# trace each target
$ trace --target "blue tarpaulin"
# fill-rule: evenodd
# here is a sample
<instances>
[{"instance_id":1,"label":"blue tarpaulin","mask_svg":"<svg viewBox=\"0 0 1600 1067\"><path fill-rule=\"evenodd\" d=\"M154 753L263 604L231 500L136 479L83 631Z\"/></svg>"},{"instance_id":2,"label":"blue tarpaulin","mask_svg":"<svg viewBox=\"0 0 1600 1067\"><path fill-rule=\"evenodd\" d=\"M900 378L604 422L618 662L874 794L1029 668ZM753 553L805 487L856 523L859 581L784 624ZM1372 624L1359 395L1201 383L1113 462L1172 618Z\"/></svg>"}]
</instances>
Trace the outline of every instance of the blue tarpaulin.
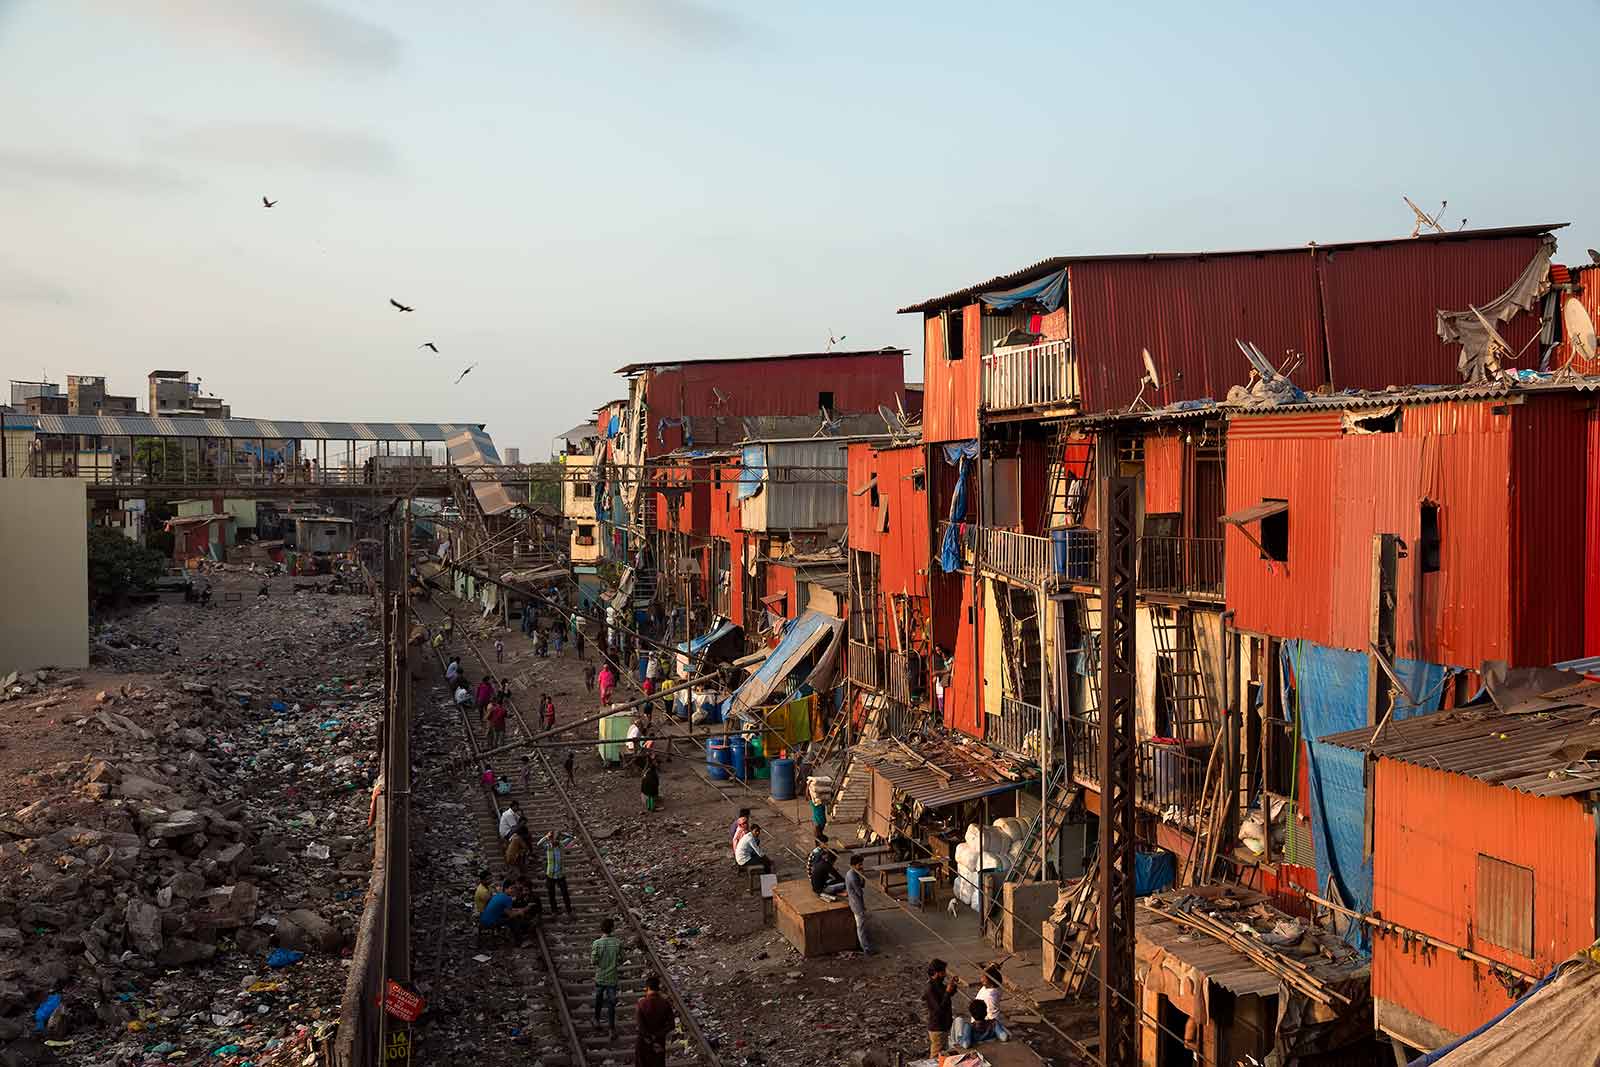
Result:
<instances>
[{"instance_id":1,"label":"blue tarpaulin","mask_svg":"<svg viewBox=\"0 0 1600 1067\"><path fill-rule=\"evenodd\" d=\"M843 629L843 620L815 611L807 611L798 618L787 622L781 632L779 643L762 663L734 693L725 707L727 715L765 704L774 692L779 691L789 676L822 642Z\"/></svg>"},{"instance_id":2,"label":"blue tarpaulin","mask_svg":"<svg viewBox=\"0 0 1600 1067\"><path fill-rule=\"evenodd\" d=\"M979 300L997 310L1004 310L1029 300L1034 300L1047 311L1054 311L1059 308L1065 295L1067 282L1067 270L1064 268L1043 278L1011 289L979 294Z\"/></svg>"},{"instance_id":3,"label":"blue tarpaulin","mask_svg":"<svg viewBox=\"0 0 1600 1067\"><path fill-rule=\"evenodd\" d=\"M1301 737L1307 742L1309 805L1311 811L1318 889L1324 892L1331 876L1347 907L1363 912L1372 910L1372 870L1370 860L1362 857L1365 817L1364 753L1319 742L1322 737L1364 726L1367 720L1368 659L1366 654L1322 646L1306 640L1285 640L1280 647L1284 683L1294 682L1294 712L1299 718ZM1449 667L1409 660L1397 660L1394 670L1419 701L1411 706L1397 692L1393 718L1402 719L1437 709ZM1353 923L1351 937L1365 947L1366 925Z\"/></svg>"},{"instance_id":4,"label":"blue tarpaulin","mask_svg":"<svg viewBox=\"0 0 1600 1067\"><path fill-rule=\"evenodd\" d=\"M724 620L711 630L688 641L677 645L678 651L690 654L696 654L709 645L732 632L735 628L735 624L730 621Z\"/></svg>"},{"instance_id":5,"label":"blue tarpaulin","mask_svg":"<svg viewBox=\"0 0 1600 1067\"><path fill-rule=\"evenodd\" d=\"M739 476L739 484L736 497L741 500L753 497L760 489L765 472L766 464L765 448L761 445L747 445L742 448L741 457L742 470Z\"/></svg>"},{"instance_id":6,"label":"blue tarpaulin","mask_svg":"<svg viewBox=\"0 0 1600 1067\"><path fill-rule=\"evenodd\" d=\"M608 439L617 436L619 428L619 415L611 415L607 426L606 435Z\"/></svg>"},{"instance_id":7,"label":"blue tarpaulin","mask_svg":"<svg viewBox=\"0 0 1600 1067\"><path fill-rule=\"evenodd\" d=\"M974 440L943 445L945 462L958 468L956 484L948 514L948 523L942 540L939 562L941 569L946 573L954 573L960 569L961 563L959 524L965 520L967 509L967 489L971 465L977 456L977 442Z\"/></svg>"},{"instance_id":8,"label":"blue tarpaulin","mask_svg":"<svg viewBox=\"0 0 1600 1067\"><path fill-rule=\"evenodd\" d=\"M1176 881L1176 861L1174 853L1161 849L1149 850L1141 849L1135 853L1135 896L1143 896L1158 892L1171 886Z\"/></svg>"}]
</instances>

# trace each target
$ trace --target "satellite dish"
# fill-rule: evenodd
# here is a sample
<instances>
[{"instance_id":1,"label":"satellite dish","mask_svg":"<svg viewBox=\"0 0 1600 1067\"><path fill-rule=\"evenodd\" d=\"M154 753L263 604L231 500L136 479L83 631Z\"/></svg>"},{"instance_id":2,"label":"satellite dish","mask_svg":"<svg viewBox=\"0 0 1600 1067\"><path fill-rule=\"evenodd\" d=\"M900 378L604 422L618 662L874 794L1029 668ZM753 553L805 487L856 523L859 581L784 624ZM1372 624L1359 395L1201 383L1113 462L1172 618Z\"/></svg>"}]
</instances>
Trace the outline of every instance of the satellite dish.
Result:
<instances>
[{"instance_id":1,"label":"satellite dish","mask_svg":"<svg viewBox=\"0 0 1600 1067\"><path fill-rule=\"evenodd\" d=\"M1147 409L1151 409L1151 405L1144 398L1146 387L1157 391L1161 389L1159 374L1148 348L1142 348L1141 353L1145 369L1145 373L1140 382L1139 390L1128 409L1129 413L1142 404Z\"/></svg>"},{"instance_id":2,"label":"satellite dish","mask_svg":"<svg viewBox=\"0 0 1600 1067\"><path fill-rule=\"evenodd\" d=\"M896 411L892 410L885 405L879 404L876 409L885 423L888 431L892 437L898 438L906 434L908 430L903 419Z\"/></svg>"},{"instance_id":3,"label":"satellite dish","mask_svg":"<svg viewBox=\"0 0 1600 1067\"><path fill-rule=\"evenodd\" d=\"M1595 326L1587 311L1577 298L1570 298L1565 301L1563 308L1563 327L1569 341L1570 353L1566 366L1570 366L1573 359L1580 356L1587 361L1592 361L1596 358L1597 348L1597 338Z\"/></svg>"}]
</instances>

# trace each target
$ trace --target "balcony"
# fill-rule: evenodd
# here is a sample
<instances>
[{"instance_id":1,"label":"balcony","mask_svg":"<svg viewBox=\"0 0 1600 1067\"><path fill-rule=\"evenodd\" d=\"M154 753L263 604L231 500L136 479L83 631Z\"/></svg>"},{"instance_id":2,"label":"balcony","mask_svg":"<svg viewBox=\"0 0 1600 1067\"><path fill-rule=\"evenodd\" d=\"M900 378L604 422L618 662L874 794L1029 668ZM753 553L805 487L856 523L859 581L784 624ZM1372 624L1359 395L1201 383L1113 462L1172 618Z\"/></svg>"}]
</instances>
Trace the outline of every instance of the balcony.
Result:
<instances>
[{"instance_id":1,"label":"balcony","mask_svg":"<svg viewBox=\"0 0 1600 1067\"><path fill-rule=\"evenodd\" d=\"M1077 366L1068 341L1047 341L1040 344L999 348L983 358L982 397L984 407L991 411L1013 411L1062 407L1076 404L1080 396Z\"/></svg>"},{"instance_id":2,"label":"balcony","mask_svg":"<svg viewBox=\"0 0 1600 1067\"><path fill-rule=\"evenodd\" d=\"M1152 535L1140 537L1138 587L1141 592L1163 593L1200 599L1223 600L1223 539Z\"/></svg>"},{"instance_id":3,"label":"balcony","mask_svg":"<svg viewBox=\"0 0 1600 1067\"><path fill-rule=\"evenodd\" d=\"M1011 697L1003 697L1001 715L987 717L984 741L1012 754L1036 761L1040 759L1042 748L1041 722L1042 714L1040 707Z\"/></svg>"},{"instance_id":4,"label":"balcony","mask_svg":"<svg viewBox=\"0 0 1600 1067\"><path fill-rule=\"evenodd\" d=\"M981 563L988 570L1022 584L1039 585L1053 575L1072 583L1094 583L1097 573L1097 536L1094 530L1066 529L1053 531L1050 537L1021 534L1007 530L986 528L980 532Z\"/></svg>"},{"instance_id":5,"label":"balcony","mask_svg":"<svg viewBox=\"0 0 1600 1067\"><path fill-rule=\"evenodd\" d=\"M865 688L879 690L882 685L882 670L880 658L877 650L873 645L852 639L848 642L847 661L847 672L850 680Z\"/></svg>"},{"instance_id":6,"label":"balcony","mask_svg":"<svg viewBox=\"0 0 1600 1067\"><path fill-rule=\"evenodd\" d=\"M1136 802L1140 808L1179 825L1192 828L1197 824L1204 790L1208 749L1206 745L1176 743L1146 738L1139 741L1136 754ZM1100 771L1100 722L1073 716L1067 723L1072 776L1077 780L1098 788Z\"/></svg>"}]
</instances>

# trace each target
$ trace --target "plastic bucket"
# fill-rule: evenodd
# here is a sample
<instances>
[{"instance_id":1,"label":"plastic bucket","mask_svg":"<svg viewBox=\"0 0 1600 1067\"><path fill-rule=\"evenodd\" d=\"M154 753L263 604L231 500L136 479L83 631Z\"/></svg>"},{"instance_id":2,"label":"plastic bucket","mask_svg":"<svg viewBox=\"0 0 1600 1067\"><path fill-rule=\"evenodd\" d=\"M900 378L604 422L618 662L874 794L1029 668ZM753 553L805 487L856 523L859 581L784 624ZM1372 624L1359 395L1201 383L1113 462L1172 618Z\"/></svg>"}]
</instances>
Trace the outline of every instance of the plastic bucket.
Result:
<instances>
[{"instance_id":1,"label":"plastic bucket","mask_svg":"<svg viewBox=\"0 0 1600 1067\"><path fill-rule=\"evenodd\" d=\"M713 780L727 780L729 776L728 768L731 761L731 756L728 750L727 742L723 739L713 738L706 741L708 773Z\"/></svg>"},{"instance_id":2,"label":"plastic bucket","mask_svg":"<svg viewBox=\"0 0 1600 1067\"><path fill-rule=\"evenodd\" d=\"M780 801L794 800L796 793L796 774L794 760L786 758L776 758L771 761L771 787L770 792L772 799Z\"/></svg>"},{"instance_id":3,"label":"plastic bucket","mask_svg":"<svg viewBox=\"0 0 1600 1067\"><path fill-rule=\"evenodd\" d=\"M728 739L727 746L730 756L731 771L734 778L742 781L747 779L747 748L744 738L735 736Z\"/></svg>"},{"instance_id":4,"label":"plastic bucket","mask_svg":"<svg viewBox=\"0 0 1600 1067\"><path fill-rule=\"evenodd\" d=\"M906 871L907 891L908 903L915 904L920 903L921 885L921 879L931 874L931 868L920 866L909 866Z\"/></svg>"}]
</instances>

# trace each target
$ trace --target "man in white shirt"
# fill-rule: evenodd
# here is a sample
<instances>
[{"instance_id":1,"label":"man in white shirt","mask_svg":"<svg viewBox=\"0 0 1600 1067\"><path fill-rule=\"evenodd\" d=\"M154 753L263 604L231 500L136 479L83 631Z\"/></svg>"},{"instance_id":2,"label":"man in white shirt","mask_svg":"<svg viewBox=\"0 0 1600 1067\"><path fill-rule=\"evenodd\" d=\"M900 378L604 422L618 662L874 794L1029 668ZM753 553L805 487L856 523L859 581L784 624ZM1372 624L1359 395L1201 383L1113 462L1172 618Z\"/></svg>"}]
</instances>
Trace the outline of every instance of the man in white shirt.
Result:
<instances>
[{"instance_id":1,"label":"man in white shirt","mask_svg":"<svg viewBox=\"0 0 1600 1067\"><path fill-rule=\"evenodd\" d=\"M758 867L765 873L772 872L772 863L760 847L761 830L759 826L752 825L749 832L740 837L735 850L735 862L740 868Z\"/></svg>"},{"instance_id":2,"label":"man in white shirt","mask_svg":"<svg viewBox=\"0 0 1600 1067\"><path fill-rule=\"evenodd\" d=\"M516 801L512 801L500 815L498 826L499 837L503 840L508 840L523 818Z\"/></svg>"}]
</instances>

